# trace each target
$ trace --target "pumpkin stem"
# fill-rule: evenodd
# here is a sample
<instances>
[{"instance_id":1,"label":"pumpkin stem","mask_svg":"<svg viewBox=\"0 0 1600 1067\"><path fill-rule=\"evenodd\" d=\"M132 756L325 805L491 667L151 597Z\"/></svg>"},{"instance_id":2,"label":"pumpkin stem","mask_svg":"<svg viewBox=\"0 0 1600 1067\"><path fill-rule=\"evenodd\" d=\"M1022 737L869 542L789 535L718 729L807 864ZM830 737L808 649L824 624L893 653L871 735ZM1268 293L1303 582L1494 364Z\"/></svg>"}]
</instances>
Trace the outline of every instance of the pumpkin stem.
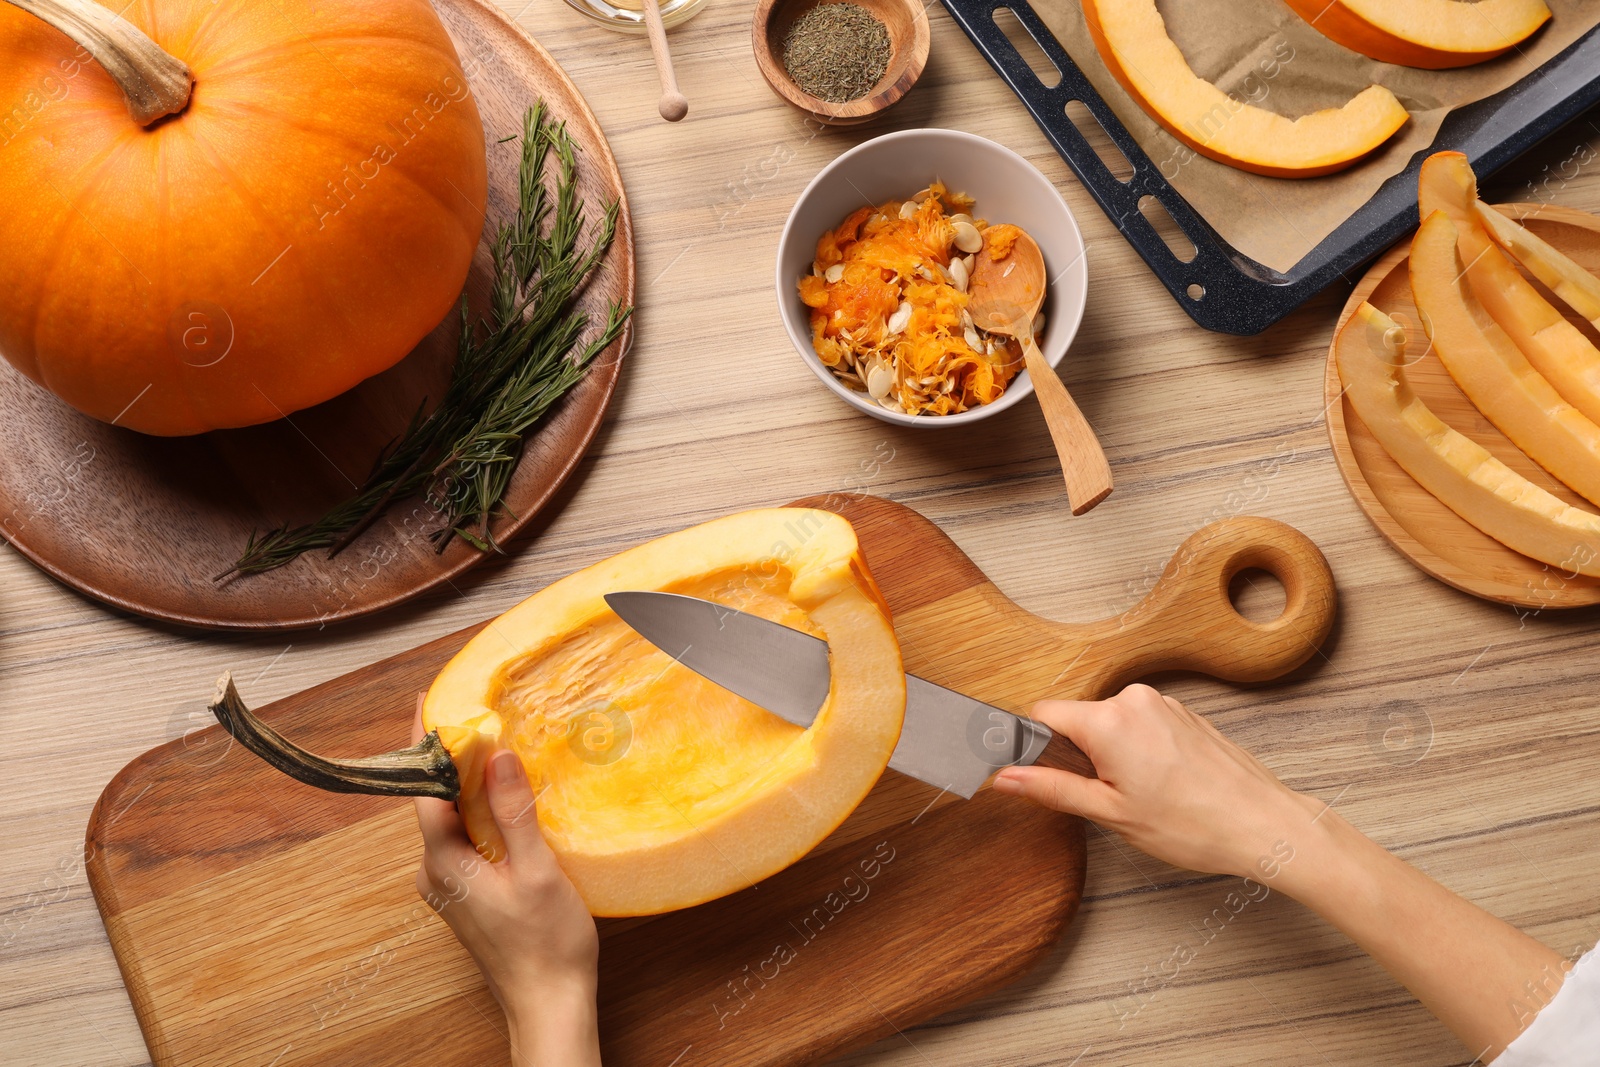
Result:
<instances>
[{"instance_id":1,"label":"pumpkin stem","mask_svg":"<svg viewBox=\"0 0 1600 1067\"><path fill-rule=\"evenodd\" d=\"M130 115L143 127L162 117L182 111L188 104L194 79L189 67L157 46L148 36L112 11L91 0L4 0L57 28L89 52L123 90Z\"/></svg>"},{"instance_id":2,"label":"pumpkin stem","mask_svg":"<svg viewBox=\"0 0 1600 1067\"><path fill-rule=\"evenodd\" d=\"M435 731L430 731L415 747L358 759L332 759L320 757L292 743L257 717L242 701L229 672L221 677L210 710L224 727L242 745L285 774L311 786L334 792L405 796L425 796L454 801L461 791L456 767Z\"/></svg>"}]
</instances>

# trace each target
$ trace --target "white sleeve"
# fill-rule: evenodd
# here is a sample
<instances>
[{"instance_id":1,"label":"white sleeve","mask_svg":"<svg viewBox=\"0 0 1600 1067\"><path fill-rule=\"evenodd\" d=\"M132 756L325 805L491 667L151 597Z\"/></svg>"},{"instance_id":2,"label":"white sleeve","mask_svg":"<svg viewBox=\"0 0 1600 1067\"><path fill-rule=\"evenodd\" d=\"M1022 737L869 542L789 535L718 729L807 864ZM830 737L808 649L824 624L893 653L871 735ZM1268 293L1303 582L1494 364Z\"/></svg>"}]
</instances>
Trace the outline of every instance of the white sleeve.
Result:
<instances>
[{"instance_id":1,"label":"white sleeve","mask_svg":"<svg viewBox=\"0 0 1600 1067\"><path fill-rule=\"evenodd\" d=\"M1557 993L1528 1026L1493 1063L1493 1067L1571 1067L1600 1064L1600 945L1583 956L1568 974Z\"/></svg>"}]
</instances>

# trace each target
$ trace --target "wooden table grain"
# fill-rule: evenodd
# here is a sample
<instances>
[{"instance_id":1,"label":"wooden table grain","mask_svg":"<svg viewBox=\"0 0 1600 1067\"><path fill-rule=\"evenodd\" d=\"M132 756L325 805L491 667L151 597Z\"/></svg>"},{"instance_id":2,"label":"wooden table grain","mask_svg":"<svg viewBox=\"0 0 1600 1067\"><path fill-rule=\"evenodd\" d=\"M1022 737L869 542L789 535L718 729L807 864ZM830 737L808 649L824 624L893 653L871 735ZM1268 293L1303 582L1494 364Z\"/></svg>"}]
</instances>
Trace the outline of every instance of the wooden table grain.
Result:
<instances>
[{"instance_id":1,"label":"wooden table grain","mask_svg":"<svg viewBox=\"0 0 1600 1067\"><path fill-rule=\"evenodd\" d=\"M671 37L690 118L675 126L657 118L655 75L644 39L605 34L556 0L499 0L565 65L599 116L620 161L635 214L641 275L637 338L611 417L559 510L505 560L373 621L281 637L194 635L117 614L72 594L7 550L0 556L0 1061L11 1065L138 1065L149 1061L83 874L82 831L100 788L131 757L198 726L215 676L231 667L261 704L502 611L548 581L627 545L732 510L843 489L873 491L934 518L1014 600L1060 620L1098 618L1131 605L1182 539L1215 517L1259 513L1297 525L1326 552L1340 585L1341 618L1322 652L1285 683L1250 691L1184 676L1161 680L1284 777L1449 886L1569 954L1599 938L1600 700L1595 687L1600 612L1526 612L1477 601L1422 576L1393 551L1357 510L1335 471L1323 425L1321 373L1336 310L1350 286L1340 285L1264 335L1243 340L1200 332L1169 300L940 7L931 7L932 55L922 81L899 105L865 127L828 131L807 124L762 83L749 46L750 3L715 0ZM951 126L991 136L1023 153L1059 185L1089 241L1090 306L1064 375L1106 445L1118 490L1089 516L1071 518L1046 428L1033 404L959 432L907 432L856 415L821 388L788 345L775 310L770 271L779 227L802 185L835 154L880 132L919 125ZM1400 988L1336 932L1284 897L1164 866L1093 830L1084 911L1047 961L1015 986L842 1061L860 1065L1465 1064L1472 1058ZM1491 199L1546 200L1600 211L1600 125L1582 117L1485 188Z\"/></svg>"}]
</instances>

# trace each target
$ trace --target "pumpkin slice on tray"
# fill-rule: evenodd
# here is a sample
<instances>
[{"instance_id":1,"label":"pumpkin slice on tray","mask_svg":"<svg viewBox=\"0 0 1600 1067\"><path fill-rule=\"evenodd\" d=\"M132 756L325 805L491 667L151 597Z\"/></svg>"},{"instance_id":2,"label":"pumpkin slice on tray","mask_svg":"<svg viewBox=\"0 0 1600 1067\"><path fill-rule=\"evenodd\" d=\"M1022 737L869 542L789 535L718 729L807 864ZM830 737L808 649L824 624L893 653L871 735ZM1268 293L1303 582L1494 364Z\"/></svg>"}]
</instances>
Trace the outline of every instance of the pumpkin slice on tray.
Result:
<instances>
[{"instance_id":1,"label":"pumpkin slice on tray","mask_svg":"<svg viewBox=\"0 0 1600 1067\"><path fill-rule=\"evenodd\" d=\"M1510 337L1469 290L1466 270L1457 251L1457 229L1445 211L1436 211L1426 218L1412 241L1409 268L1411 286L1422 321L1437 355L1463 392L1505 436L1558 479L1591 502L1600 502L1600 428L1561 396L1529 362Z\"/></svg>"},{"instance_id":2,"label":"pumpkin slice on tray","mask_svg":"<svg viewBox=\"0 0 1600 1067\"><path fill-rule=\"evenodd\" d=\"M1510 259L1493 243L1475 208L1477 201L1476 178L1465 155L1458 152L1438 152L1426 159L1419 176L1419 205L1421 218L1442 210L1456 227L1458 256L1465 265L1472 294L1521 351L1533 368L1553 386L1557 393L1592 422L1600 423L1600 351L1522 276Z\"/></svg>"},{"instance_id":3,"label":"pumpkin slice on tray","mask_svg":"<svg viewBox=\"0 0 1600 1067\"><path fill-rule=\"evenodd\" d=\"M1490 60L1516 47L1552 17L1544 0L1335 0L1286 0L1288 6L1328 39L1379 61L1426 69L1445 69L1470 65Z\"/></svg>"},{"instance_id":4,"label":"pumpkin slice on tray","mask_svg":"<svg viewBox=\"0 0 1600 1067\"><path fill-rule=\"evenodd\" d=\"M1525 267L1560 299L1600 330L1600 279L1523 225L1480 201L1474 204L1475 214L1496 243Z\"/></svg>"},{"instance_id":5,"label":"pumpkin slice on tray","mask_svg":"<svg viewBox=\"0 0 1600 1067\"><path fill-rule=\"evenodd\" d=\"M1334 344L1337 364L1345 395L1366 427L1376 436L1390 456L1424 488L1466 521L1511 549L1565 571L1600 577L1600 515L1572 507L1519 475L1477 443L1444 423L1412 390L1405 375L1405 328L1367 303L1362 303L1340 332Z\"/></svg>"},{"instance_id":6,"label":"pumpkin slice on tray","mask_svg":"<svg viewBox=\"0 0 1600 1067\"><path fill-rule=\"evenodd\" d=\"M1341 106L1290 118L1239 100L1195 74L1169 34L1154 0L1083 0L1083 12L1090 33L1106 66L1141 108L1179 140L1203 155L1238 168L1276 177L1310 177L1345 169L1377 149L1407 121L1409 114L1390 90L1374 83Z\"/></svg>"},{"instance_id":7,"label":"pumpkin slice on tray","mask_svg":"<svg viewBox=\"0 0 1600 1067\"><path fill-rule=\"evenodd\" d=\"M551 847L594 915L646 915L687 907L746 888L796 862L837 827L877 782L898 740L905 706L904 676L897 639L849 522L831 512L786 507L739 513L651 541L557 581L490 623L438 675L423 703L424 740L413 749L358 761L323 760L299 749L252 715L227 681L212 711L242 743L302 782L337 791L456 798L471 838L491 858L503 849L482 785L486 759L501 747L517 752L540 794L538 817ZM801 729L703 679L637 635L610 611L602 596L620 590L664 590L699 596L825 637L831 660L831 692L811 727Z\"/></svg>"}]
</instances>

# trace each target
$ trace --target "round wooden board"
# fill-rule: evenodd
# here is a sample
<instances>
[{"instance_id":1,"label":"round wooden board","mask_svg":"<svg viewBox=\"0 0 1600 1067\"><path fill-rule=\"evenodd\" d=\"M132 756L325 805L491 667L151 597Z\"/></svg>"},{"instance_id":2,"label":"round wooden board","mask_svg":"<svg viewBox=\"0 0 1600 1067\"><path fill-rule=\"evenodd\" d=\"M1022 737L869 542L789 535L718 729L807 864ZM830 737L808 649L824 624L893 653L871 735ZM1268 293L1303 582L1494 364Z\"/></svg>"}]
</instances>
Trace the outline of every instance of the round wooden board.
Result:
<instances>
[{"instance_id":1,"label":"round wooden board","mask_svg":"<svg viewBox=\"0 0 1600 1067\"><path fill-rule=\"evenodd\" d=\"M1600 603L1600 579L1573 575L1517 553L1484 534L1441 503L1397 465L1344 399L1332 344L1324 375L1328 431L1337 465L1354 498L1381 533L1419 568L1453 587L1486 599L1533 609L1578 607ZM1446 423L1476 441L1518 473L1570 504L1592 511L1595 506L1568 489L1503 436L1460 391L1422 333L1408 278L1409 238L1388 251L1364 276L1342 310L1334 336L1364 300L1387 313L1405 315L1412 348L1427 347L1426 354L1407 367L1407 378L1418 396ZM1592 271L1600 269L1600 217L1551 205L1516 203L1497 207ZM1590 324L1568 310L1568 317L1593 340L1599 340ZM1553 305L1567 311L1563 303L1546 292Z\"/></svg>"},{"instance_id":2,"label":"round wooden board","mask_svg":"<svg viewBox=\"0 0 1600 1067\"><path fill-rule=\"evenodd\" d=\"M153 438L100 423L72 410L0 360L0 532L32 562L75 589L119 608L174 623L216 629L277 630L318 626L382 610L453 578L485 557L457 539L440 555L427 537L439 520L420 500L402 501L335 559L314 551L278 570L217 583L211 577L228 569L252 532L313 519L353 492L385 445L401 432L424 397L439 397L455 353L460 321L453 313L398 365L332 401L269 425L186 438ZM460 54L485 125L489 164L488 223L465 287L474 308L484 307L490 275L489 234L516 209L519 144L499 141L521 131L524 110L540 97L578 142L581 191L592 220L610 200L622 201L614 246L579 300L601 322L608 302L633 303L635 271L631 224L620 175L599 123L554 58L485 0L433 0ZM630 326L529 440L506 497L507 513L492 529L502 544L533 518L574 471L603 419L632 336Z\"/></svg>"}]
</instances>

